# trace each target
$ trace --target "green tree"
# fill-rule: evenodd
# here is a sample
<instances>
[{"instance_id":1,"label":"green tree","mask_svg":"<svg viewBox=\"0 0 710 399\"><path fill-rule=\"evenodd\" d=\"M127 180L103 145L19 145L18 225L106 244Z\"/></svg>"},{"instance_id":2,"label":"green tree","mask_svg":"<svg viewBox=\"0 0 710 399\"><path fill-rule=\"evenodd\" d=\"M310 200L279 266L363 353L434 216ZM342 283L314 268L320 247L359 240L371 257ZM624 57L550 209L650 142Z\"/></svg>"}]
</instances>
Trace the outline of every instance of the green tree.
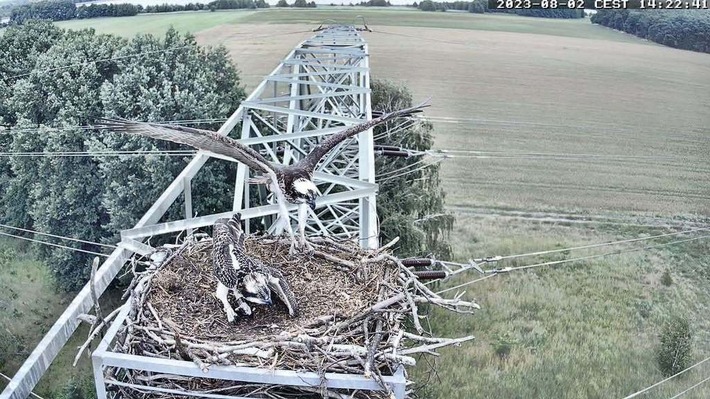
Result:
<instances>
[{"instance_id":1,"label":"green tree","mask_svg":"<svg viewBox=\"0 0 710 399\"><path fill-rule=\"evenodd\" d=\"M690 330L690 324L687 318L676 316L664 324L660 339L660 346L657 353L657 362L662 373L666 376L671 376L685 369L689 366L692 359L692 334Z\"/></svg>"},{"instance_id":2,"label":"green tree","mask_svg":"<svg viewBox=\"0 0 710 399\"><path fill-rule=\"evenodd\" d=\"M75 15L75 6L73 1L69 0L54 0L50 1L41 1L15 7L12 11L10 17L10 21L16 24L21 24L32 19L44 19L57 21L73 19Z\"/></svg>"},{"instance_id":3,"label":"green tree","mask_svg":"<svg viewBox=\"0 0 710 399\"><path fill-rule=\"evenodd\" d=\"M440 186L438 165L434 165L418 170L415 166L404 171L413 171L394 178L401 169L418 161L416 157L408 158L395 158L379 157L376 161L376 168L378 175L389 176L379 180L380 190L377 202L377 209L380 220L381 241L385 243L399 235L398 254L402 256L418 256L432 254L440 258L450 258L451 248L446 239L453 227L454 217L444 211L444 202L445 194ZM414 127L385 135L387 126L375 127L376 145L392 145L413 150L424 151L431 149L433 144L433 126L427 122ZM372 80L372 110L387 111L413 106L411 93L404 87L383 80ZM388 126L397 126L400 121L393 121Z\"/></svg>"},{"instance_id":4,"label":"green tree","mask_svg":"<svg viewBox=\"0 0 710 399\"><path fill-rule=\"evenodd\" d=\"M150 36L139 36L130 41L112 36L95 34L92 30L57 34L49 23L39 27L30 22L9 32L18 47L33 50L35 45L49 41L40 32L56 39L42 54L18 59L15 64L4 62L3 67L9 70L24 62L31 70L20 78L8 80L8 100L4 102L4 120L11 134L0 134L0 144L11 151L22 152L140 149L175 149L177 145L91 131L75 127L93 124L97 118L107 115L158 121L184 119L225 118L237 108L244 95L237 72L224 48L199 48L192 36L183 36L171 29L163 40ZM114 242L117 231L132 225L184 166L185 160L165 157L15 157L1 159L0 167L0 220L8 224L98 242L105 240ZM233 163L209 162L192 185L198 205L195 211L201 214L226 209L231 203L235 167ZM69 290L77 288L86 281L92 256L69 251L42 247L40 253L54 272L61 287ZM87 243L82 249L97 252L99 248ZM151 57L141 56L150 51Z\"/></svg>"},{"instance_id":5,"label":"green tree","mask_svg":"<svg viewBox=\"0 0 710 399\"><path fill-rule=\"evenodd\" d=\"M418 8L423 11L436 11L436 5L430 0L422 0L424 1L420 2Z\"/></svg>"},{"instance_id":6,"label":"green tree","mask_svg":"<svg viewBox=\"0 0 710 399\"><path fill-rule=\"evenodd\" d=\"M102 204L103 182L99 175L98 164L93 159L86 157L44 157L38 159L35 164L39 174L45 177L33 185L31 190L32 206L30 213L34 221L34 229L45 232L96 242L101 242L108 235L104 227L108 221L108 215ZM92 255L64 249L50 249L44 247L39 247L43 259L52 271L60 286L67 290L76 290L88 281ZM86 151L84 131L80 129L69 129L49 132L44 150L49 152L60 151ZM88 251L101 252L101 248L95 245L78 243L71 245Z\"/></svg>"},{"instance_id":7,"label":"green tree","mask_svg":"<svg viewBox=\"0 0 710 399\"><path fill-rule=\"evenodd\" d=\"M277 4L276 3L276 7L289 7L289 5L287 1L285 0L279 0Z\"/></svg>"},{"instance_id":8,"label":"green tree","mask_svg":"<svg viewBox=\"0 0 710 399\"><path fill-rule=\"evenodd\" d=\"M26 79L29 73L33 70L38 59L52 47L63 35L63 31L55 27L50 21L29 21L21 26L10 26L0 38L0 75L7 78L0 80L0 123L10 126L17 122L17 117L9 105L9 100L13 93L13 85L22 79Z\"/></svg>"},{"instance_id":9,"label":"green tree","mask_svg":"<svg viewBox=\"0 0 710 399\"><path fill-rule=\"evenodd\" d=\"M136 37L124 50L127 54L170 49L176 50L162 52L139 64L131 59L126 59L119 64L123 72L102 87L101 100L107 114L150 121L205 119L227 117L237 108L244 95L237 72L224 48L204 49L198 47L192 35L182 36L171 28L162 41L149 35ZM185 165L184 161L168 157L115 157L101 161L101 172L108 185L104 194L104 205L112 216L109 228L113 231L132 227ZM193 184L197 214L202 214L217 209L225 209L230 202L229 193L233 188L234 165L221 162L209 162ZM170 150L187 148L177 144L107 133L92 145L93 150Z\"/></svg>"},{"instance_id":10,"label":"green tree","mask_svg":"<svg viewBox=\"0 0 710 399\"><path fill-rule=\"evenodd\" d=\"M26 228L32 228L33 222L31 215L32 203L31 190L32 186L42 179L35 167L35 159L30 157L14 156L9 159L10 176L7 180L2 199L0 203L3 207L0 211L0 219L3 223L17 227ZM11 152L40 152L44 149L46 142L46 132L44 128L38 129L26 120L22 120L15 125L18 131L12 132L11 141L8 147Z\"/></svg>"},{"instance_id":11,"label":"green tree","mask_svg":"<svg viewBox=\"0 0 710 399\"><path fill-rule=\"evenodd\" d=\"M306 0L295 0L294 4L293 2L293 7L302 8L307 8L308 6L308 4Z\"/></svg>"},{"instance_id":12,"label":"green tree","mask_svg":"<svg viewBox=\"0 0 710 399\"><path fill-rule=\"evenodd\" d=\"M38 59L31 73L15 85L14 95L10 100L11 111L19 118L31 121L34 126L41 125L35 130L21 133L14 138L14 147L30 148L34 151L85 151L85 131L81 129L65 129L60 126L80 126L87 124L104 114L98 99L102 83L118 72L114 62L91 62L97 59L109 59L126 42L122 39L104 35L96 35L91 29L66 34ZM101 204L102 182L98 175L98 165L93 159L86 157L50 157L30 158L16 157L13 162L15 178L11 187L8 214L22 215L25 220L14 220L13 225L24 224L40 231L99 242L106 234L102 227L109 219ZM87 281L90 255L67 250L38 247L40 255L53 271L60 286L67 290L77 289ZM98 247L82 244L84 250L99 251ZM59 130L44 127L44 125L60 125ZM20 211L11 211L21 205Z\"/></svg>"}]
</instances>

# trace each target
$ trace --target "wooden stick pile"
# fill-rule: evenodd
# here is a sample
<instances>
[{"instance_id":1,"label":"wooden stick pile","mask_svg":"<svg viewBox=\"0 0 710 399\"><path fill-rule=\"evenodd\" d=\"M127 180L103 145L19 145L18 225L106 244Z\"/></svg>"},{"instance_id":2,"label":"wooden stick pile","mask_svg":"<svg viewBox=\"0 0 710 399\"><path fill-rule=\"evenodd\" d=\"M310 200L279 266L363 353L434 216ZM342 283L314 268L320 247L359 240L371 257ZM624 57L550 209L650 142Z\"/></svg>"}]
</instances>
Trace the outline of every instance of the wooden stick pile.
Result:
<instances>
[{"instance_id":1,"label":"wooden stick pile","mask_svg":"<svg viewBox=\"0 0 710 399\"><path fill-rule=\"evenodd\" d=\"M120 332L114 350L136 355L192 361L205 371L212 365L235 365L287 370L359 374L375 379L385 390L382 397L390 397L381 376L390 375L401 365L413 366L416 354L436 354L436 349L470 340L471 336L453 339L430 336L422 325L418 305L426 303L460 313L472 314L480 306L460 298L446 299L438 296L419 281L416 276L385 248L373 251L362 250L354 243L321 238L310 239L314 252L288 255L289 244L286 240L263 236L249 236L244 244L250 256L257 257L264 263L279 268L289 282L298 302L300 316L290 319L285 306L276 300L274 306L252 306L252 317L243 316L230 325L218 299L213 296L217 281L212 276L211 239L189 239L181 246L164 252L165 257L143 271L134 266L134 279L130 288L131 308L126 325ZM346 392L326 389L324 385L318 389L254 385L235 386L233 382L163 375L158 376L127 370L112 378L122 381L169 389L219 392L223 395L252 395L265 398L298 397L378 397L368 392ZM119 387L131 398L176 398L181 396L169 393L147 393Z\"/></svg>"}]
</instances>

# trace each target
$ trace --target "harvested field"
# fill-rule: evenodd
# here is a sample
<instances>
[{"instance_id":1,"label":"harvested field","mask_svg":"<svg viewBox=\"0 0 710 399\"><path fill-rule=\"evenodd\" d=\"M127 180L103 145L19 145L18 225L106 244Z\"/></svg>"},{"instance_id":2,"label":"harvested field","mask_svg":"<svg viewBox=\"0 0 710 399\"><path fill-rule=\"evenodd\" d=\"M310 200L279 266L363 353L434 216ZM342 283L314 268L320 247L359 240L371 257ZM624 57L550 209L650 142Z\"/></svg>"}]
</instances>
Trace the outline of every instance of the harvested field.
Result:
<instances>
[{"instance_id":1,"label":"harvested field","mask_svg":"<svg viewBox=\"0 0 710 399\"><path fill-rule=\"evenodd\" d=\"M449 205L504 209L549 210L589 213L622 212L640 214L683 215L710 213L710 187L706 184L710 171L710 112L710 55L645 44L639 40L632 43L547 35L467 30L383 26L365 34L371 54L372 77L399 81L413 91L416 98L433 97L433 105L427 113L435 124L436 148L461 150L443 164L442 174ZM288 34L307 29L311 25L259 25L219 26L196 35L201 43L224 42L241 69L248 89L253 88L298 41L307 38L310 33ZM236 40L254 34L253 40Z\"/></svg>"}]
</instances>

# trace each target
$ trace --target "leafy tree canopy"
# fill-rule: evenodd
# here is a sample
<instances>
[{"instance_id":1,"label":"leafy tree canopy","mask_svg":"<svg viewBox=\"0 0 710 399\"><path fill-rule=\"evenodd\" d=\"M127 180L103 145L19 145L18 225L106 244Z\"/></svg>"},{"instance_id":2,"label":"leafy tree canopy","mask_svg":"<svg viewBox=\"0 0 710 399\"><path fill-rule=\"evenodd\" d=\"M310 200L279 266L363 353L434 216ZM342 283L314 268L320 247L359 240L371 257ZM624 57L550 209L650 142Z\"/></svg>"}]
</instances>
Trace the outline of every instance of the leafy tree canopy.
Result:
<instances>
[{"instance_id":1,"label":"leafy tree canopy","mask_svg":"<svg viewBox=\"0 0 710 399\"><path fill-rule=\"evenodd\" d=\"M454 217L444 211L444 202L445 194L440 186L439 165L433 165L420 169L416 167L404 169L408 173L395 177L401 169L418 161L416 157L408 158L395 158L379 157L376 161L377 174L394 178L383 178L380 182L380 188L377 200L377 209L380 220L381 242L387 242L396 237L400 237L397 253L402 256L421 256L431 254L444 259L451 257L451 248L446 239L453 227ZM426 122L414 127L403 130L397 130L392 134L383 134L387 126L375 127L376 145L390 145L420 151L430 150L433 145L433 124ZM405 87L384 80L372 80L372 109L386 112L413 106L412 95ZM396 121L390 125L397 125Z\"/></svg>"},{"instance_id":2,"label":"leafy tree canopy","mask_svg":"<svg viewBox=\"0 0 710 399\"><path fill-rule=\"evenodd\" d=\"M7 130L0 133L3 147L15 151L97 151L135 149L176 149L177 145L95 132L81 128L104 116L120 116L153 121L223 118L232 113L244 96L236 69L224 48L201 48L191 35L181 35L172 29L161 39L146 34L129 40L107 35L98 35L92 30L65 32L45 22L32 22L9 28L0 42L13 44L0 47L0 55L11 54L0 61L0 67L9 77L0 88L0 95L4 96L0 116ZM185 164L185 160L172 157L22 157L0 158L0 221L12 225L96 242L105 241L115 243L117 230L132 226ZM202 214L229 206L230 176L234 175L234 164L218 162L206 164L206 172L193 182L194 190L211 201L198 201L195 211ZM39 252L54 272L60 287L72 291L86 282L91 256L71 251L45 248ZM97 252L101 249L90 244L81 244L80 249Z\"/></svg>"},{"instance_id":3,"label":"leafy tree canopy","mask_svg":"<svg viewBox=\"0 0 710 399\"><path fill-rule=\"evenodd\" d=\"M176 144L85 129L99 118L117 116L150 121L166 121L225 118L237 108L244 95L236 69L225 48L200 48L191 35L182 35L171 28L162 38L141 34L130 40L96 33L92 30L65 32L46 22L29 21L23 25L10 28L0 40L0 56L0 69L8 77L0 88L3 99L0 117L5 129L0 134L0 145L14 152L96 152L94 157L0 157L0 223L96 242L115 243L118 231L133 226L186 164L187 158L159 156L102 156L100 152L131 150L171 150L185 148ZM400 235L399 254L418 255L430 253L446 258L451 252L443 236L451 229L453 218L443 212L443 193L439 187L438 168L433 166L382 181L378 204L383 242ZM196 214L214 213L231 207L236 164L216 161L208 162L192 183ZM61 288L74 291L86 282L93 255L43 246L38 251L53 272ZM374 110L389 110L411 106L411 96L403 87L376 80L372 85ZM432 146L431 124L382 136L378 144L396 145L417 150L427 150ZM380 173L394 172L416 160L383 158L376 161ZM176 218L183 215L180 200L168 212L167 217ZM101 252L102 248L90 243L72 244L85 251ZM201 124L203 128L216 129L217 124Z\"/></svg>"}]
</instances>

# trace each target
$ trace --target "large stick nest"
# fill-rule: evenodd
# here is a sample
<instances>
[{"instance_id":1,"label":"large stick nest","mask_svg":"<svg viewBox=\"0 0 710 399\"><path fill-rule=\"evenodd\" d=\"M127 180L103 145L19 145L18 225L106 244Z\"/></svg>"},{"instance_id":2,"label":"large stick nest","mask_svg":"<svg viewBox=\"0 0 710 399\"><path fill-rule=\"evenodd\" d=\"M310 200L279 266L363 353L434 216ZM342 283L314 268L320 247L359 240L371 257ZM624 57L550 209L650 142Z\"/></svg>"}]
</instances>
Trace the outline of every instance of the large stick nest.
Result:
<instances>
[{"instance_id":1,"label":"large stick nest","mask_svg":"<svg viewBox=\"0 0 710 399\"><path fill-rule=\"evenodd\" d=\"M458 344L473 337L454 339L426 336L420 321L418 304L429 303L462 313L472 313L479 305L456 298L443 299L418 280L413 272L387 251L364 251L352 242L338 242L328 239L311 240L316 251L289 255L289 242L271 237L249 236L244 244L249 255L280 269L291 286L300 310L299 317L289 318L286 306L276 299L274 306L252 306L253 315L241 317L229 324L221 303L214 295L217 282L212 274L211 239L196 241L193 236L178 248L162 249L164 258L140 272L134 265L135 277L130 289L131 305L127 326L121 330L115 350L136 355L193 361L206 371L213 364L247 366L302 371L361 374L379 381L385 393L390 394L381 377L392 374L402 365L415 365L413 355L419 353L431 354L439 347ZM293 395L295 388L266 389L252 385L235 386L227 381L200 379L150 379L135 370L116 377L125 382L192 390L219 389L232 395L262 395L253 397L279 398ZM319 391L309 388L295 389L298 397L310 395L340 397L343 391L327 390L324 385ZM127 397L180 397L170 394L151 394L126 391ZM351 397L376 397L371 393L360 393Z\"/></svg>"}]
</instances>

